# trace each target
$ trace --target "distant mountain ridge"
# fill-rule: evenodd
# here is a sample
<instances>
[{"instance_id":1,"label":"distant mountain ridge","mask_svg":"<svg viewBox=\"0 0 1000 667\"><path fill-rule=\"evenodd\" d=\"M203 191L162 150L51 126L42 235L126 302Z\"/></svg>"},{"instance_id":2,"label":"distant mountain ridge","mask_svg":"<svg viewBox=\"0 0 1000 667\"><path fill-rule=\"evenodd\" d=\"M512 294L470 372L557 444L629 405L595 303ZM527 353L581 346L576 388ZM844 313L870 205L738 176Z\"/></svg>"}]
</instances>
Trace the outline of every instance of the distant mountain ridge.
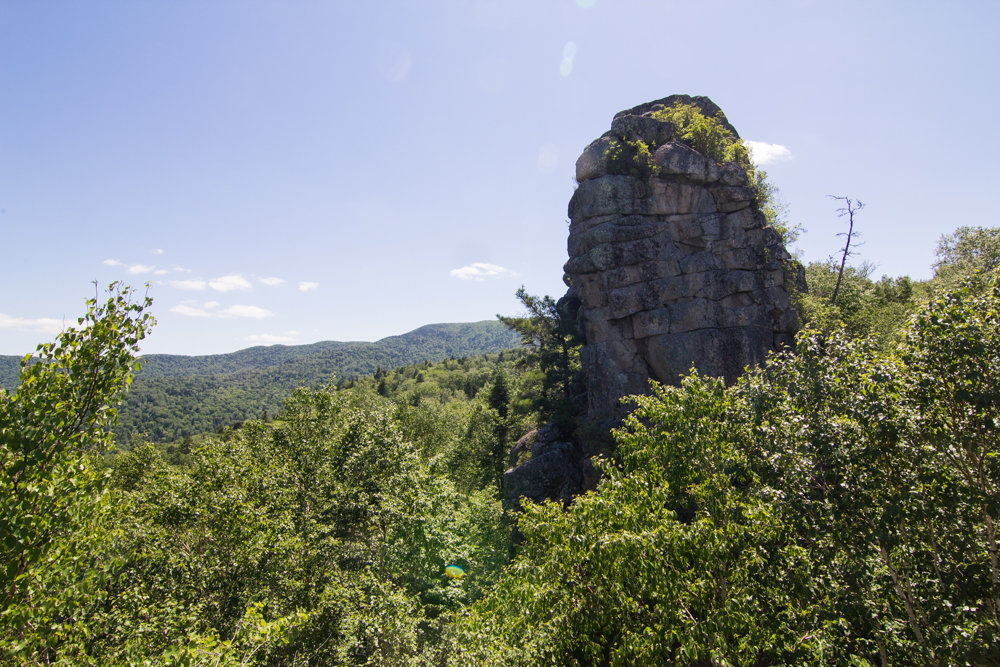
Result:
<instances>
[{"instance_id":1,"label":"distant mountain ridge","mask_svg":"<svg viewBox=\"0 0 1000 667\"><path fill-rule=\"evenodd\" d=\"M489 320L473 323L443 323L426 325L401 335L387 337L374 342L354 341L323 341L310 344L258 346L247 348L230 353L210 355L181 355L159 354L143 355L142 376L158 377L240 372L252 369L263 369L314 357L335 359L346 353L365 350L382 351L390 355L409 350L422 354L429 353L440 359L456 356L494 352L519 346L520 342L518 335L508 330L496 321ZM421 357L403 362L399 365L434 359ZM353 374L366 374L371 371Z\"/></svg>"},{"instance_id":2,"label":"distant mountain ridge","mask_svg":"<svg viewBox=\"0 0 1000 667\"><path fill-rule=\"evenodd\" d=\"M388 337L374 342L348 342L326 341L303 345L257 346L225 354L196 356L153 354L142 357L143 363L119 412L116 442L126 447L136 435L155 441L168 441L280 411L284 399L298 386L316 387L332 381L346 380L415 363L494 353L520 347L520 337L493 319L474 323L450 323L426 325L402 335ZM0 385L9 391L16 387L21 356L2 355L0 359Z\"/></svg>"}]
</instances>

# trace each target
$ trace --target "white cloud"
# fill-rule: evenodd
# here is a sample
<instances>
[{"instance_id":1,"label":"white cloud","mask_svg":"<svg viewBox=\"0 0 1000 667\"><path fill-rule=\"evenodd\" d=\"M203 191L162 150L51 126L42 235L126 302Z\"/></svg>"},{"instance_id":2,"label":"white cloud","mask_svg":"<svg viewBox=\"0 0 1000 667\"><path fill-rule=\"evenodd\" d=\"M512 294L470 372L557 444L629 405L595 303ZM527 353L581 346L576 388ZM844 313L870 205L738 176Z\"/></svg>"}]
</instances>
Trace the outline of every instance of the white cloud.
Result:
<instances>
[{"instance_id":1,"label":"white cloud","mask_svg":"<svg viewBox=\"0 0 1000 667\"><path fill-rule=\"evenodd\" d=\"M261 345L288 344L295 341L295 337L291 335L269 334L257 334L248 336L243 339L249 343Z\"/></svg>"},{"instance_id":2,"label":"white cloud","mask_svg":"<svg viewBox=\"0 0 1000 667\"><path fill-rule=\"evenodd\" d=\"M487 263L478 262L449 271L451 276L464 280L482 281L487 278L512 276L516 275L513 271L497 265Z\"/></svg>"},{"instance_id":3,"label":"white cloud","mask_svg":"<svg viewBox=\"0 0 1000 667\"><path fill-rule=\"evenodd\" d=\"M273 312L257 306L247 305L232 305L218 312L220 317L233 317L261 319L273 316Z\"/></svg>"},{"instance_id":4,"label":"white cloud","mask_svg":"<svg viewBox=\"0 0 1000 667\"><path fill-rule=\"evenodd\" d=\"M201 318L212 317L213 314L202 308L200 308L187 304L178 304L170 308L171 312L185 316L192 317L199 317Z\"/></svg>"},{"instance_id":5,"label":"white cloud","mask_svg":"<svg viewBox=\"0 0 1000 667\"><path fill-rule=\"evenodd\" d=\"M131 274L135 275L152 272L157 268L154 266L140 264L136 264L128 267L127 271Z\"/></svg>"},{"instance_id":6,"label":"white cloud","mask_svg":"<svg viewBox=\"0 0 1000 667\"><path fill-rule=\"evenodd\" d=\"M169 281L169 285L177 289L192 291L200 291L206 289L206 281L198 279L191 279L187 280L175 280Z\"/></svg>"},{"instance_id":7,"label":"white cloud","mask_svg":"<svg viewBox=\"0 0 1000 667\"><path fill-rule=\"evenodd\" d=\"M214 290L221 292L226 292L236 290L246 290L252 287L251 283L244 278L239 274L231 274L208 281L209 286Z\"/></svg>"},{"instance_id":8,"label":"white cloud","mask_svg":"<svg viewBox=\"0 0 1000 667\"><path fill-rule=\"evenodd\" d=\"M304 281L299 283L298 288L300 291L305 292L319 287L319 283L308 281Z\"/></svg>"},{"instance_id":9,"label":"white cloud","mask_svg":"<svg viewBox=\"0 0 1000 667\"><path fill-rule=\"evenodd\" d=\"M115 259L107 259L103 260L103 264L107 266L122 266L123 263Z\"/></svg>"},{"instance_id":10,"label":"white cloud","mask_svg":"<svg viewBox=\"0 0 1000 667\"><path fill-rule=\"evenodd\" d=\"M192 269L187 268L177 265L172 265L172 270L176 272L191 273Z\"/></svg>"},{"instance_id":11,"label":"white cloud","mask_svg":"<svg viewBox=\"0 0 1000 667\"><path fill-rule=\"evenodd\" d=\"M65 328L62 321L51 318L24 318L12 316L0 313L0 329L11 329L19 331L39 333L52 335L60 333Z\"/></svg>"},{"instance_id":12,"label":"white cloud","mask_svg":"<svg viewBox=\"0 0 1000 667\"><path fill-rule=\"evenodd\" d=\"M164 252L164 250L159 248L153 249L153 254L158 255L162 255Z\"/></svg>"},{"instance_id":13,"label":"white cloud","mask_svg":"<svg viewBox=\"0 0 1000 667\"><path fill-rule=\"evenodd\" d=\"M285 282L284 279L277 277L265 277L258 280L263 284L270 286L276 286L281 284Z\"/></svg>"},{"instance_id":14,"label":"white cloud","mask_svg":"<svg viewBox=\"0 0 1000 667\"><path fill-rule=\"evenodd\" d=\"M166 269L157 269L153 272L154 274L155 275L165 275L170 272Z\"/></svg>"},{"instance_id":15,"label":"white cloud","mask_svg":"<svg viewBox=\"0 0 1000 667\"><path fill-rule=\"evenodd\" d=\"M207 301L200 304L196 301L188 300L170 308L170 311L184 316L204 318L235 318L240 317L260 319L274 315L271 311L256 306L236 305L219 310L220 302L216 301Z\"/></svg>"},{"instance_id":16,"label":"white cloud","mask_svg":"<svg viewBox=\"0 0 1000 667\"><path fill-rule=\"evenodd\" d=\"M791 159L792 155L790 149L782 145L748 140L743 142L749 150L753 162L758 166L762 166L776 162Z\"/></svg>"}]
</instances>

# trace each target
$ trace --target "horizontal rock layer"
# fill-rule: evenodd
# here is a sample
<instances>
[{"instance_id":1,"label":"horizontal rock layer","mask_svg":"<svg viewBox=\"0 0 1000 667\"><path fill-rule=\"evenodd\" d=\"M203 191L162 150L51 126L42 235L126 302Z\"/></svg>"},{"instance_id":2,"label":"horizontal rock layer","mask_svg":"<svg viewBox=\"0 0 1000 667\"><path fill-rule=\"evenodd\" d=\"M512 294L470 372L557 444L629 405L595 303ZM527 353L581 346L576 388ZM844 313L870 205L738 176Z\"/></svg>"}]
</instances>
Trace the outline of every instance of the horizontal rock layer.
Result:
<instances>
[{"instance_id":1,"label":"horizontal rock layer","mask_svg":"<svg viewBox=\"0 0 1000 667\"><path fill-rule=\"evenodd\" d=\"M570 231L565 272L571 295L580 302L578 317L585 341L581 358L588 394L588 417L595 423L610 423L624 415L618 401L622 396L647 392L649 379L674 384L692 369L732 381L749 365L761 362L770 349L791 344L796 320L785 285L789 257L778 234L766 226L743 167L736 163L719 164L680 141L672 124L649 116L660 105L668 106L677 101L698 105L706 115L717 117L738 137L716 105L706 98L673 96L617 114L610 131L587 146L577 163L578 187L569 203Z\"/></svg>"}]
</instances>

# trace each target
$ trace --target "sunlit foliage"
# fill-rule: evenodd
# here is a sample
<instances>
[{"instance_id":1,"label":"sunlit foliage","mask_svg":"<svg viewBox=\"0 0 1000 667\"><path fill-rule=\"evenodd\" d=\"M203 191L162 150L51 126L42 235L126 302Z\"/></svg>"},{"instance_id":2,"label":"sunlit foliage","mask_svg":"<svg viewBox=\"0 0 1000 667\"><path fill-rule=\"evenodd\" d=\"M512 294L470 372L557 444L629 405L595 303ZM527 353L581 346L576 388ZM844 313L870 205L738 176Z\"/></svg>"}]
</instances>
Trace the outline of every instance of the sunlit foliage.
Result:
<instances>
[{"instance_id":1,"label":"sunlit foliage","mask_svg":"<svg viewBox=\"0 0 1000 667\"><path fill-rule=\"evenodd\" d=\"M12 395L0 390L0 661L7 663L45 663L88 636L90 630L86 610L94 599L104 571L92 555L109 540L108 501L103 476L95 463L111 445L110 427L114 424L117 399L131 381L138 346L154 322L146 312L150 299L136 299L129 289L112 283L106 302L87 301L88 313L60 335L55 343L40 345L36 353L22 360L19 387Z\"/></svg>"},{"instance_id":2,"label":"sunlit foliage","mask_svg":"<svg viewBox=\"0 0 1000 667\"><path fill-rule=\"evenodd\" d=\"M679 388L655 386L653 395L636 399L636 411L618 435L622 466L605 465L605 476L596 492L582 496L566 511L556 505L528 508L520 524L524 537L523 549L493 592L473 607L455 630L455 661L464 664L901 664L905 663L992 664L1000 659L997 517L1000 504L1000 469L996 436L1000 411L1000 286L995 276L982 294L963 287L931 302L913 321L897 354L885 355L868 342L812 333L800 338L797 352L780 354L727 390L718 380L691 374Z\"/></svg>"}]
</instances>

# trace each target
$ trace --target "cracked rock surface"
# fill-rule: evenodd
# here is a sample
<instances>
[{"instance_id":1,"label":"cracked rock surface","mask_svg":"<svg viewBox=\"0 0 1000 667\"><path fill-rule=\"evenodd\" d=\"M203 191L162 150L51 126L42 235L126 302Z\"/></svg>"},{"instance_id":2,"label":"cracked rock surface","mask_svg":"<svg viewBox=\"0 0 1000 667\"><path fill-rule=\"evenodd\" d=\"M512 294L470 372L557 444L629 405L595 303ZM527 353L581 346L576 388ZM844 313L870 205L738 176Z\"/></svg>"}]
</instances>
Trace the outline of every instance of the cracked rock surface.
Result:
<instances>
[{"instance_id":1,"label":"cracked rock surface","mask_svg":"<svg viewBox=\"0 0 1000 667\"><path fill-rule=\"evenodd\" d=\"M588 145L576 164L578 186L569 205L570 227L566 273L570 296L579 301L578 318L585 342L580 355L588 394L588 419L595 423L612 423L626 414L618 402L622 396L647 392L649 379L675 385L691 368L734 382L747 366L762 362L769 350L792 344L796 320L786 287L791 259L778 233L766 226L743 167L736 163L719 164L680 141L673 126L648 115L660 105L671 106L675 101L698 105L708 117L722 112L709 98L675 95L616 114L610 131ZM644 143L649 152L637 159L634 147ZM723 124L738 136L722 115Z\"/></svg>"}]
</instances>

